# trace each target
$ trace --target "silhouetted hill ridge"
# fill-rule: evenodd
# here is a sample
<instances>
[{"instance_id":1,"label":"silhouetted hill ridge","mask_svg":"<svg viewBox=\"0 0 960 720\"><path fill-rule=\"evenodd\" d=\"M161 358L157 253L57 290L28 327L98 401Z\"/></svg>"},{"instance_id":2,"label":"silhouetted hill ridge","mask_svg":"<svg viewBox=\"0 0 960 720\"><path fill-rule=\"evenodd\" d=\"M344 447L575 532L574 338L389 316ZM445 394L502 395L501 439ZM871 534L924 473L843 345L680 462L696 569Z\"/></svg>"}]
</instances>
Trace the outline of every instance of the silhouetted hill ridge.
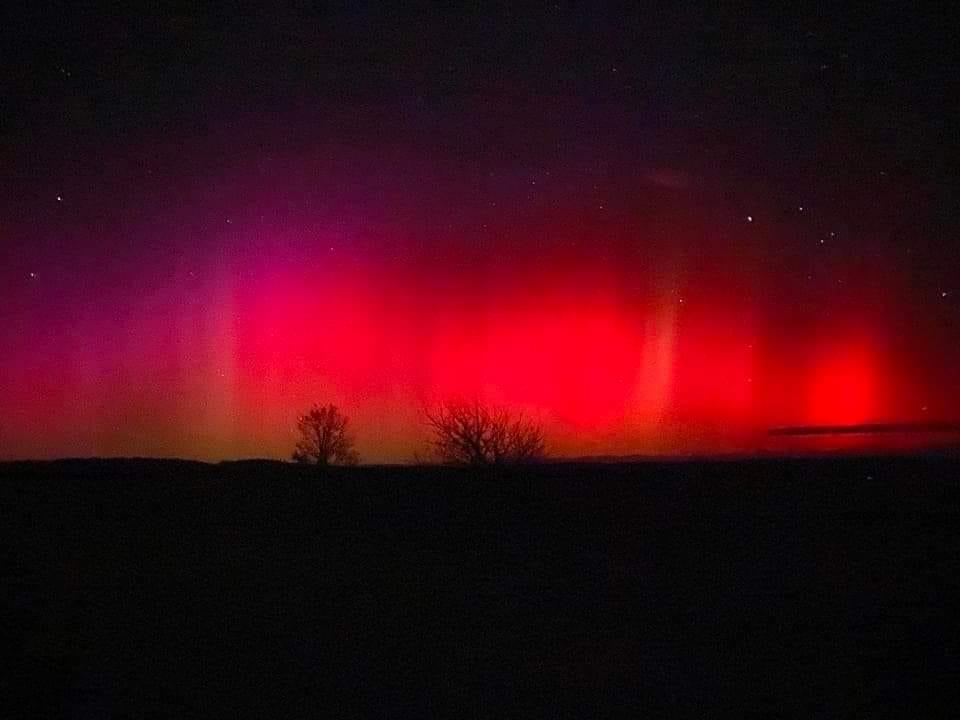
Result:
<instances>
[{"instance_id":1,"label":"silhouetted hill ridge","mask_svg":"<svg viewBox=\"0 0 960 720\"><path fill-rule=\"evenodd\" d=\"M955 608L960 599L960 461L926 456L701 462L565 463L476 471L464 468L372 466L327 471L259 459L215 464L170 460L76 460L0 464L0 613L5 619L12 672L1 681L5 707L22 707L24 717L314 717L320 708L341 716L598 716L630 706L663 716L734 714L746 706L763 715L878 716L957 706Z\"/></svg>"}]
</instances>

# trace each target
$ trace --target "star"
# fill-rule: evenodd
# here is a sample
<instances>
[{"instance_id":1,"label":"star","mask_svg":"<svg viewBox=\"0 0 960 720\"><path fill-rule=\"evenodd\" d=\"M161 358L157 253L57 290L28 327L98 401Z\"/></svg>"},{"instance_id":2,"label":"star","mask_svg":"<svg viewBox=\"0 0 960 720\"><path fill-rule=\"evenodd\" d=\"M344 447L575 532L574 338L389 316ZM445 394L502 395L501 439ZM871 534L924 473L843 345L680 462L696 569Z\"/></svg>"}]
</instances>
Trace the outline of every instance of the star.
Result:
<instances>
[{"instance_id":1,"label":"star","mask_svg":"<svg viewBox=\"0 0 960 720\"><path fill-rule=\"evenodd\" d=\"M748 223L752 223L753 221L753 217L752 215L748 215L747 214L746 219Z\"/></svg>"},{"instance_id":2,"label":"star","mask_svg":"<svg viewBox=\"0 0 960 720\"><path fill-rule=\"evenodd\" d=\"M949 293L948 291L942 291L941 293L941 297L944 298L948 297Z\"/></svg>"},{"instance_id":3,"label":"star","mask_svg":"<svg viewBox=\"0 0 960 720\"><path fill-rule=\"evenodd\" d=\"M63 200L61 195L57 195L56 198L57 202L62 202Z\"/></svg>"},{"instance_id":4,"label":"star","mask_svg":"<svg viewBox=\"0 0 960 720\"><path fill-rule=\"evenodd\" d=\"M37 277L37 273L35 272L31 272L30 271L29 276L32 279L36 279Z\"/></svg>"}]
</instances>

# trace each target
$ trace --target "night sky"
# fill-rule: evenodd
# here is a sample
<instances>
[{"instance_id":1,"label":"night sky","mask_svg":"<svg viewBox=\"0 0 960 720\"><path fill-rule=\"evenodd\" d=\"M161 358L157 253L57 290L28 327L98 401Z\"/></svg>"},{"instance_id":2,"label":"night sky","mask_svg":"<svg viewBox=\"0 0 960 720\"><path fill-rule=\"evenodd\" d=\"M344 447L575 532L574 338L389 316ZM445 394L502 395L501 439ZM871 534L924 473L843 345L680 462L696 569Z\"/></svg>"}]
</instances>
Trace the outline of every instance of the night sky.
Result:
<instances>
[{"instance_id":1,"label":"night sky","mask_svg":"<svg viewBox=\"0 0 960 720\"><path fill-rule=\"evenodd\" d=\"M403 461L424 450L423 407L447 396L474 396L524 411L542 422L553 454L751 452L766 449L769 426L955 420L960 413L960 192L957 22L913 7L789 9L731 3L723 10L671 2L666 7L559 3L392 10L364 3L321 13L298 9L239 10L219 4L153 4L116 14L115 2L85 9L29 3L3 11L0 118L0 458L77 456L290 457L298 414L314 403L336 402L349 414L364 461Z\"/></svg>"}]
</instances>

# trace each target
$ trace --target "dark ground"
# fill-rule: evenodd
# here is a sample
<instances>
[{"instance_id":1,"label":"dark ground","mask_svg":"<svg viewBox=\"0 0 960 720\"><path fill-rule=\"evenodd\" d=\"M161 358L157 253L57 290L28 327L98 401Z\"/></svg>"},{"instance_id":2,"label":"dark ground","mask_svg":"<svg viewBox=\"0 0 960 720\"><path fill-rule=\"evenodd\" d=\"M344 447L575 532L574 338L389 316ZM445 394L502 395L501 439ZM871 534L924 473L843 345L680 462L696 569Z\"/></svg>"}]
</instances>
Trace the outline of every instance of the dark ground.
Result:
<instances>
[{"instance_id":1,"label":"dark ground","mask_svg":"<svg viewBox=\"0 0 960 720\"><path fill-rule=\"evenodd\" d=\"M4 717L313 717L372 716L397 717L798 716L802 717L953 716L960 674L960 462L943 457L612 465L559 465L488 475L445 469L361 468L316 476L300 468L272 463L203 464L149 461L72 461L0 465L2 590L0 608L10 667L0 677Z\"/></svg>"}]
</instances>

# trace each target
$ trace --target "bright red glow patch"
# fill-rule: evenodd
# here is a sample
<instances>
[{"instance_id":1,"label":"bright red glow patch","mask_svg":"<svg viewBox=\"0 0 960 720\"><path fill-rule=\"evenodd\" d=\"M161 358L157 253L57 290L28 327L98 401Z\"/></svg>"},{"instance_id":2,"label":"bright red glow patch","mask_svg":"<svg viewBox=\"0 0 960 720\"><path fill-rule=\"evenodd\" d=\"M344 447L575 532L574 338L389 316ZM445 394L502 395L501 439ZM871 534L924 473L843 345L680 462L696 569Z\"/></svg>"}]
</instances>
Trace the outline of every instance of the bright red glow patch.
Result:
<instances>
[{"instance_id":1,"label":"bright red glow patch","mask_svg":"<svg viewBox=\"0 0 960 720\"><path fill-rule=\"evenodd\" d=\"M623 316L611 307L588 305L584 307L564 307L534 312L498 330L492 339L490 354L492 383L504 396L504 400L544 407L552 411L561 420L579 427L596 428L616 422L625 411L639 367L640 339Z\"/></svg>"},{"instance_id":2,"label":"bright red glow patch","mask_svg":"<svg viewBox=\"0 0 960 720\"><path fill-rule=\"evenodd\" d=\"M879 381L876 363L870 352L861 346L841 347L824 356L814 368L809 392L807 421L812 424L854 424L875 420L880 409Z\"/></svg>"},{"instance_id":3,"label":"bright red glow patch","mask_svg":"<svg viewBox=\"0 0 960 720\"><path fill-rule=\"evenodd\" d=\"M474 333L458 332L440 335L431 361L438 394L479 395L500 402L545 412L563 422L582 428L595 428L610 424L623 415L629 401L639 364L640 339L625 315L612 306L600 303L577 306L571 303L544 303L539 306L532 304L490 314L474 325Z\"/></svg>"}]
</instances>

